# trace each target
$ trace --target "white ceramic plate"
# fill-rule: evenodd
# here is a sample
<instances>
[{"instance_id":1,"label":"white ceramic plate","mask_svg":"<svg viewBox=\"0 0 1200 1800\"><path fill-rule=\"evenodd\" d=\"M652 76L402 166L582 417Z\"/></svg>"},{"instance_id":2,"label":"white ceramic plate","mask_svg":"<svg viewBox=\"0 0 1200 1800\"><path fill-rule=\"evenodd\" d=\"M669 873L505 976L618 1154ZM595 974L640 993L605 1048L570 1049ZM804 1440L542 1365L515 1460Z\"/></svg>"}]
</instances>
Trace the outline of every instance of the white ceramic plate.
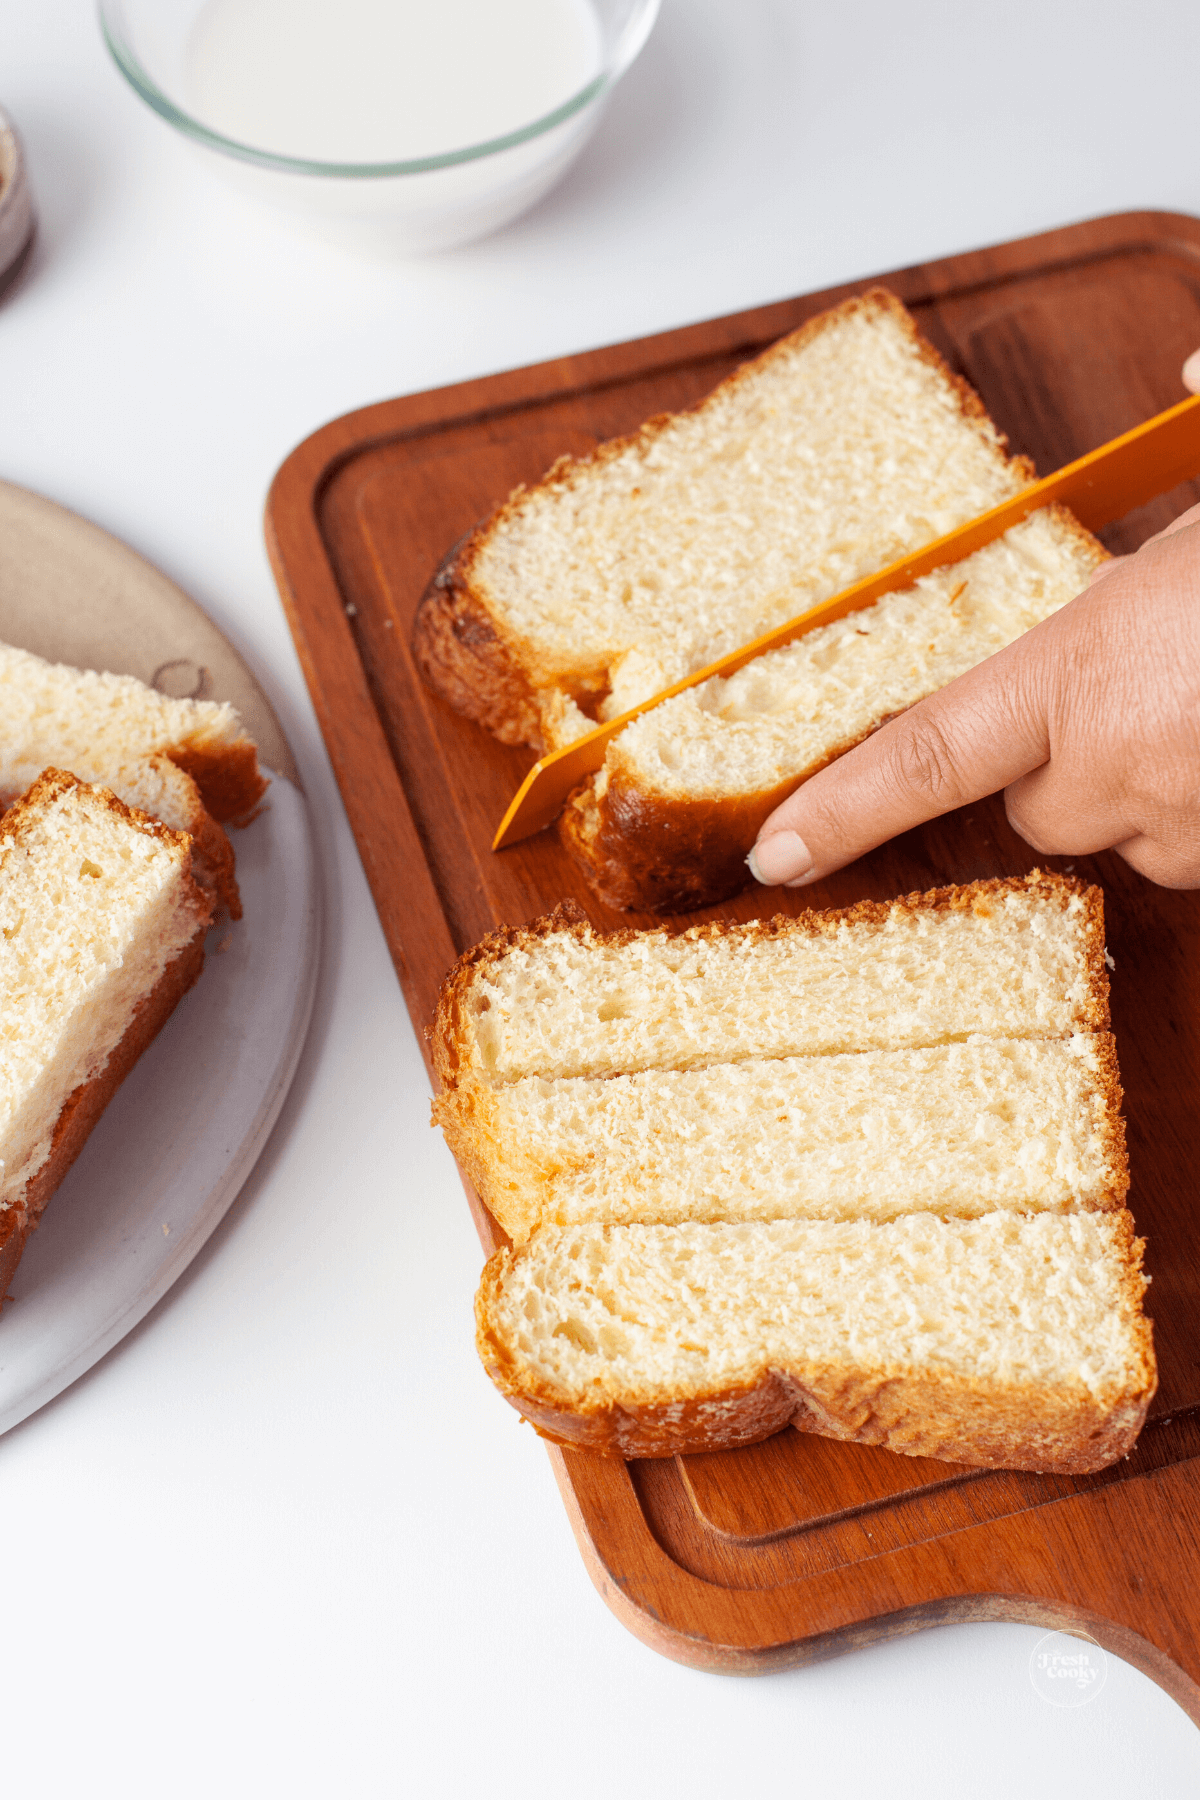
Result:
<instances>
[{"instance_id":1,"label":"white ceramic plate","mask_svg":"<svg viewBox=\"0 0 1200 1800\"><path fill-rule=\"evenodd\" d=\"M222 919L209 934L204 972L115 1096L28 1244L0 1317L0 1433L22 1420L84 1373L144 1317L191 1261L229 1208L265 1143L298 1064L315 992L320 940L319 881L306 809L279 726L244 664L194 604L126 547L51 504L0 483L0 638L49 654L67 654L59 631L72 633L74 660L150 678L162 667L192 669L205 696L234 699L276 769L263 808L251 826L233 834L245 917L236 925ZM133 655L113 652L136 623ZM92 596L92 621L80 606L80 585Z\"/></svg>"}]
</instances>

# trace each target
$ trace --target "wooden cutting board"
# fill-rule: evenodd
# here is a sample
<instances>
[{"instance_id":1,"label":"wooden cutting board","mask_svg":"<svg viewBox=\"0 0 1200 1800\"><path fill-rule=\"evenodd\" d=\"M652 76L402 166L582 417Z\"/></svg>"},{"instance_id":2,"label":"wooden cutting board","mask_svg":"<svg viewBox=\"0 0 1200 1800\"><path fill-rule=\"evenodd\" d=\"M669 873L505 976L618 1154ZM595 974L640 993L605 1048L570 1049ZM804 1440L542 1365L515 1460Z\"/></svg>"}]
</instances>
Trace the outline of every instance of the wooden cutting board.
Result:
<instances>
[{"instance_id":1,"label":"wooden cutting board","mask_svg":"<svg viewBox=\"0 0 1200 1800\"><path fill-rule=\"evenodd\" d=\"M1050 865L1099 882L1106 892L1114 1022L1126 1094L1135 1219L1146 1236L1161 1386L1135 1453L1103 1474L1073 1478L959 1468L791 1432L741 1450L628 1464L552 1448L552 1461L586 1563L604 1598L632 1632L663 1653L699 1668L751 1672L790 1666L945 1620L1003 1617L1089 1634L1157 1679L1200 1723L1200 1196L1194 1171L1200 1142L1200 895L1155 889L1111 854ZM498 924L525 921L570 895L600 927L653 921L603 908L549 831L494 856L489 841L533 754L500 746L424 687L408 652L411 618L427 583L455 541L519 482L537 479L553 460L697 400L738 363L820 310L872 284L865 281L602 350L373 406L335 421L301 444L277 474L265 524L276 577L407 1002L419 1031L430 1021L440 980L456 955ZM1181 398L1180 365L1200 343L1200 219L1147 213L1116 216L883 276L952 365L975 385L999 425L1045 474ZM799 896L754 890L695 919L831 906L1031 869L1036 859L990 800L912 832ZM1200 496L1183 488L1108 531L1110 549L1130 550ZM498 1241L496 1226L471 1196L485 1249Z\"/></svg>"}]
</instances>

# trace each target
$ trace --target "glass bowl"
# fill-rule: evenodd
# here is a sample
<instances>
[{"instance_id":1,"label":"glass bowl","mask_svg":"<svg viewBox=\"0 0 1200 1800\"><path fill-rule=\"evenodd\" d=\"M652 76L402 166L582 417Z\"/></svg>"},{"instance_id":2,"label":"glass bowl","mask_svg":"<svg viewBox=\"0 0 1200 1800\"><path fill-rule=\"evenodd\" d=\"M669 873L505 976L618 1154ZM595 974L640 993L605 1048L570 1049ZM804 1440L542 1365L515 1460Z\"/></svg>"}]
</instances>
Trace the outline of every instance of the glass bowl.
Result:
<instances>
[{"instance_id":1,"label":"glass bowl","mask_svg":"<svg viewBox=\"0 0 1200 1800\"><path fill-rule=\"evenodd\" d=\"M400 99L395 113L397 160L325 160L330 148L317 155L295 153L310 146L280 141L280 82L287 84L286 55L263 78L252 72L250 94L241 64L240 116L255 117L253 81L262 82L262 141L249 142L230 130L220 108L197 100L198 44L212 57L210 29L216 7L227 25L231 0L98 0L102 33L118 67L140 97L237 185L297 215L324 233L369 249L415 256L459 245L496 230L530 207L562 176L593 132L614 86L642 49L657 17L660 0L557 0L588 33L587 59L564 97L545 112L486 136L487 119L478 141L447 145L445 125L431 127L433 90L422 88L409 118ZM480 112L519 108L544 45L533 37L526 45L510 31ZM462 102L461 70L451 65L439 71L437 94ZM342 90L307 113L317 134L348 97ZM325 0L325 18L339 20L339 0ZM497 15L478 14L479 30L495 29ZM472 0L460 0L460 20L470 27ZM264 20L279 0L254 0ZM434 141L413 143L424 128ZM305 0L310 16L322 0ZM368 76L379 87L377 67ZM312 67L301 73L311 85ZM419 25L419 8L408 15ZM505 0L487 0L498 10Z\"/></svg>"}]
</instances>

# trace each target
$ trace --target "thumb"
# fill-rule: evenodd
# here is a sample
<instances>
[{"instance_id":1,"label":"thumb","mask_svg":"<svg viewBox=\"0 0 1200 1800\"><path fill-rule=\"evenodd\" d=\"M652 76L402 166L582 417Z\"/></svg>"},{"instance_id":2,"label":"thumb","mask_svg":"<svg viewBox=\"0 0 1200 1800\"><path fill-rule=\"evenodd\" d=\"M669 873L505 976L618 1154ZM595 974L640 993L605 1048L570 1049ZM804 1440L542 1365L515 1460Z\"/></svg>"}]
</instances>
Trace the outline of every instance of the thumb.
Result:
<instances>
[{"instance_id":1,"label":"thumb","mask_svg":"<svg viewBox=\"0 0 1200 1800\"><path fill-rule=\"evenodd\" d=\"M1183 366L1182 377L1184 383L1192 392L1200 393L1200 350L1196 350L1188 359Z\"/></svg>"},{"instance_id":2,"label":"thumb","mask_svg":"<svg viewBox=\"0 0 1200 1800\"><path fill-rule=\"evenodd\" d=\"M888 723L805 782L765 820L747 863L755 879L767 885L808 885L911 827L995 792L1047 762L1050 754L1044 689L1045 648L1036 641L1044 628L1039 627Z\"/></svg>"}]
</instances>

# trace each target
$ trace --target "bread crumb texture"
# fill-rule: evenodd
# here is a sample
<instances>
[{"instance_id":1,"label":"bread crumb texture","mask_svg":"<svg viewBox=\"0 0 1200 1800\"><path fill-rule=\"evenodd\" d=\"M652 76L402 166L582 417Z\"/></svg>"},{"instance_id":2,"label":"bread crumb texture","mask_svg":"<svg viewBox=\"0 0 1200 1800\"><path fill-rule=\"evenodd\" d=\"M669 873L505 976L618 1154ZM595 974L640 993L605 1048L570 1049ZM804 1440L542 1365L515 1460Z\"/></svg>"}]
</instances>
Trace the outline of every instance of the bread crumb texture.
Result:
<instances>
[{"instance_id":1,"label":"bread crumb texture","mask_svg":"<svg viewBox=\"0 0 1200 1800\"><path fill-rule=\"evenodd\" d=\"M716 678L665 701L628 725L607 744L604 765L571 793L558 825L562 839L595 890L613 907L680 912L725 898L747 884L746 856L767 816L799 785L901 713L1044 622L1079 593L1106 552L1063 508L1040 511L972 556L792 643L757 657L730 677Z\"/></svg>"},{"instance_id":2,"label":"bread crumb texture","mask_svg":"<svg viewBox=\"0 0 1200 1800\"><path fill-rule=\"evenodd\" d=\"M230 704L168 697L130 676L79 670L49 662L17 647L0 644L0 798L12 802L49 766L68 770L87 783L109 786L131 805L153 800L163 822L188 831L195 802L187 787L172 777L178 772L191 777L214 820L233 819L252 809L265 789L254 746Z\"/></svg>"},{"instance_id":3,"label":"bread crumb texture","mask_svg":"<svg viewBox=\"0 0 1200 1800\"><path fill-rule=\"evenodd\" d=\"M1079 1034L1060 1040L973 1039L936 1048L770 1059L597 1078L525 1077L496 1089L468 1086L463 1101L438 1108L450 1142L473 1162L481 1198L516 1242L542 1223L772 1219L780 1216L885 1219L915 1210L968 1218L994 1210L1052 1211L1119 1206L1127 1187L1110 1036Z\"/></svg>"},{"instance_id":4,"label":"bread crumb texture","mask_svg":"<svg viewBox=\"0 0 1200 1800\"><path fill-rule=\"evenodd\" d=\"M1129 1448L1155 1384L1149 1326L1141 1313L1140 1249L1123 1203L1129 1185L1115 1048L1109 1032L1101 894L1070 880L1036 873L822 915L608 936L561 917L496 935L463 958L445 985L433 1042L443 1090L434 1106L450 1145L514 1244L490 1262L478 1299L480 1353L500 1388L549 1435L629 1456L750 1442L787 1423L950 1460L1038 1468L1096 1468Z\"/></svg>"},{"instance_id":5,"label":"bread crumb texture","mask_svg":"<svg viewBox=\"0 0 1200 1800\"><path fill-rule=\"evenodd\" d=\"M580 459L563 459L540 484L517 492L475 533L458 560L454 578L506 649L540 706L543 743L567 742L597 718L611 718L709 662L1005 499L1028 480L1028 464L1007 458L1002 440L976 400L920 336L902 304L880 289L822 314L734 373L694 410L658 419Z\"/></svg>"},{"instance_id":6,"label":"bread crumb texture","mask_svg":"<svg viewBox=\"0 0 1200 1800\"><path fill-rule=\"evenodd\" d=\"M689 1404L720 1397L736 1416L736 1400L768 1384L791 1394L792 1408L773 1421L775 1429L798 1407L827 1434L962 1460L1039 1467L1096 1467L1132 1442L1154 1385L1148 1328L1139 1308L1144 1283L1127 1213L1020 1218L1003 1212L964 1222L917 1214L885 1223L777 1220L743 1224L586 1226L540 1230L521 1252L501 1252L481 1291L481 1350L501 1388L602 1428L643 1408L655 1409L659 1437L673 1408L686 1441Z\"/></svg>"},{"instance_id":7,"label":"bread crumb texture","mask_svg":"<svg viewBox=\"0 0 1200 1800\"><path fill-rule=\"evenodd\" d=\"M235 919L242 916L233 849L219 821L247 817L265 790L254 743L243 730L236 711L228 704L166 697L132 677L72 669L0 643L0 809L18 799L47 767L67 770L86 783L103 786L128 805L193 838L194 876Z\"/></svg>"},{"instance_id":8,"label":"bread crumb texture","mask_svg":"<svg viewBox=\"0 0 1200 1800\"><path fill-rule=\"evenodd\" d=\"M71 1095L101 1072L145 996L154 989L164 971L207 925L212 905L191 878L188 839L127 808L110 794L51 769L0 820L0 1208L21 1210L26 1187L49 1157L56 1122Z\"/></svg>"},{"instance_id":9,"label":"bread crumb texture","mask_svg":"<svg viewBox=\"0 0 1200 1800\"><path fill-rule=\"evenodd\" d=\"M717 678L664 702L628 726L609 745L606 772L666 798L708 799L776 789L781 783L799 781L879 725L999 651L1076 597L1105 554L1060 508L1035 514L984 549L790 645L759 657L728 678Z\"/></svg>"},{"instance_id":10,"label":"bread crumb texture","mask_svg":"<svg viewBox=\"0 0 1200 1800\"><path fill-rule=\"evenodd\" d=\"M244 735L236 712L230 705L164 696L130 676L76 670L50 662L15 647L0 644L0 790L11 798L22 792L51 764L68 768L83 780L101 780L106 772L157 752L186 748L211 750L232 745Z\"/></svg>"},{"instance_id":11,"label":"bread crumb texture","mask_svg":"<svg viewBox=\"0 0 1200 1800\"><path fill-rule=\"evenodd\" d=\"M601 935L585 924L506 934L484 942L447 983L437 1033L446 1065L467 1066L497 1084L536 1074L550 1078L628 1073L650 1068L688 1068L743 1059L926 1047L979 1035L1021 1039L1108 1028L1100 897L1070 881L1039 878L950 889L894 902L743 925Z\"/></svg>"},{"instance_id":12,"label":"bread crumb texture","mask_svg":"<svg viewBox=\"0 0 1200 1800\"><path fill-rule=\"evenodd\" d=\"M1063 1375L1100 1396L1122 1377L1129 1333L1118 1222L1088 1215L1027 1220L996 1214L975 1221L945 1221L920 1213L882 1226L868 1222L767 1221L752 1225L716 1224L589 1226L538 1232L513 1267L494 1320L538 1376L578 1402L664 1398L756 1382L767 1369L811 1361L904 1368L934 1365L1002 1383L1034 1385Z\"/></svg>"}]
</instances>

